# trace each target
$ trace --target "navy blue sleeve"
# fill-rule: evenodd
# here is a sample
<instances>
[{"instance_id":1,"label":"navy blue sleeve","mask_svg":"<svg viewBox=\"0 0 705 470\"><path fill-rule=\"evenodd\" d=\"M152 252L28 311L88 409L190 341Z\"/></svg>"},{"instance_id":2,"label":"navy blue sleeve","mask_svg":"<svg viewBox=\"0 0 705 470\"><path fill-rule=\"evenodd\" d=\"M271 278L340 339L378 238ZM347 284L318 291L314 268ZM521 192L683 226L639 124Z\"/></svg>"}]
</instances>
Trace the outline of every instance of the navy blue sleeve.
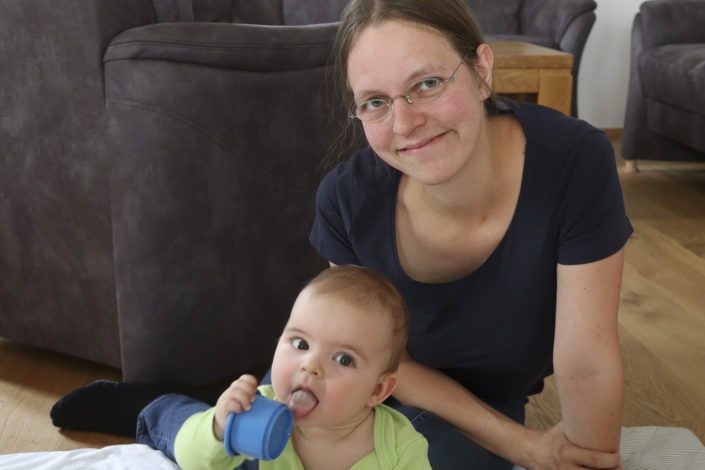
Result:
<instances>
[{"instance_id":1,"label":"navy blue sleeve","mask_svg":"<svg viewBox=\"0 0 705 470\"><path fill-rule=\"evenodd\" d=\"M345 165L341 165L326 175L319 186L316 198L316 208L315 217L309 238L310 244L325 258L336 265L351 264L360 264L355 253L351 242L350 231L352 215L350 196L350 187L347 191L345 186L351 186L351 182L346 176Z\"/></svg>"},{"instance_id":2,"label":"navy blue sleeve","mask_svg":"<svg viewBox=\"0 0 705 470\"><path fill-rule=\"evenodd\" d=\"M571 156L574 160L571 166L571 176L562 204L559 240L558 262L565 265L582 264L604 259L620 250L625 244L633 230L627 217L612 144L603 132L594 131L585 135L575 146Z\"/></svg>"}]
</instances>

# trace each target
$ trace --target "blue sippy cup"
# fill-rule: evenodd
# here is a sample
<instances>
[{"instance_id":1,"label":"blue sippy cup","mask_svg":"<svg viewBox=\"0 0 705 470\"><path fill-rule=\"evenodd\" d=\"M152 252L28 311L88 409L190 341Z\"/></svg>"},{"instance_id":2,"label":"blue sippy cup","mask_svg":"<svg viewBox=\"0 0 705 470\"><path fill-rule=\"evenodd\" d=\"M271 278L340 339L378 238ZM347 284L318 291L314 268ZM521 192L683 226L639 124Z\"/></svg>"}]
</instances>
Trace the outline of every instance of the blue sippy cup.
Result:
<instances>
[{"instance_id":1,"label":"blue sippy cup","mask_svg":"<svg viewBox=\"0 0 705 470\"><path fill-rule=\"evenodd\" d=\"M231 457L241 454L262 460L272 460L277 458L283 451L289 439L293 424L293 415L290 409L284 404L257 394L250 410L238 414L230 413L226 425L224 436L224 443L226 451Z\"/></svg>"}]
</instances>

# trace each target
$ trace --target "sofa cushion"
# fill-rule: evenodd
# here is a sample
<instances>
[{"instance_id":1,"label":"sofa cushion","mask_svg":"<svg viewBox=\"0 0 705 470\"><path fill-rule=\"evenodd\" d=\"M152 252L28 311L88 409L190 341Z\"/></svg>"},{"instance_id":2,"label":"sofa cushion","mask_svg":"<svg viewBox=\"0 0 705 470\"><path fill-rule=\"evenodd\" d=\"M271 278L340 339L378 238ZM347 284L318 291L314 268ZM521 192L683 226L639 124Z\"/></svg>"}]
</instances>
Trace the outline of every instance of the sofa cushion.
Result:
<instances>
[{"instance_id":1,"label":"sofa cushion","mask_svg":"<svg viewBox=\"0 0 705 470\"><path fill-rule=\"evenodd\" d=\"M705 43L701 44L674 44L661 46L644 51L639 58L640 75L642 87L646 96L672 106L693 112L705 114Z\"/></svg>"},{"instance_id":2,"label":"sofa cushion","mask_svg":"<svg viewBox=\"0 0 705 470\"><path fill-rule=\"evenodd\" d=\"M651 131L665 137L672 139L681 144L696 150L705 154L705 116L676 107L670 106L651 98L646 97L646 116L647 128Z\"/></svg>"},{"instance_id":3,"label":"sofa cushion","mask_svg":"<svg viewBox=\"0 0 705 470\"><path fill-rule=\"evenodd\" d=\"M705 153L705 44L670 44L646 50L639 57L639 74L647 105L647 124L649 129L666 137L672 138Z\"/></svg>"}]
</instances>

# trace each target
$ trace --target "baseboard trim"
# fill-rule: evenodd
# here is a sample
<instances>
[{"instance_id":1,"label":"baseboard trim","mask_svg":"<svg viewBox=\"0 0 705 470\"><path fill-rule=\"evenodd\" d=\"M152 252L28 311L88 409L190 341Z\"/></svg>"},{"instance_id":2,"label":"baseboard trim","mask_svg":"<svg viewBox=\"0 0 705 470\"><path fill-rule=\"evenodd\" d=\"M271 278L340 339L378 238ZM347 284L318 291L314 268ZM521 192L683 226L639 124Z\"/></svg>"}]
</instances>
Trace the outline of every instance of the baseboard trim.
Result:
<instances>
[{"instance_id":1,"label":"baseboard trim","mask_svg":"<svg viewBox=\"0 0 705 470\"><path fill-rule=\"evenodd\" d=\"M623 129L621 128L602 128L603 132L611 139L617 140L621 140L622 136Z\"/></svg>"}]
</instances>

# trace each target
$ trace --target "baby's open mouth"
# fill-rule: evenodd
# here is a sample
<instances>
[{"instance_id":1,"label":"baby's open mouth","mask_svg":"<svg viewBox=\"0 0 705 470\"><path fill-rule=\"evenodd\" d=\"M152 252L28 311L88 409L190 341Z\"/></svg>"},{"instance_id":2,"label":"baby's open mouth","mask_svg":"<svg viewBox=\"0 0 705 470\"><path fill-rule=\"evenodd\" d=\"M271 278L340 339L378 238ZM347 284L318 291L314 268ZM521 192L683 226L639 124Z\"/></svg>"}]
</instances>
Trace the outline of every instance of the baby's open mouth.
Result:
<instances>
[{"instance_id":1,"label":"baby's open mouth","mask_svg":"<svg viewBox=\"0 0 705 470\"><path fill-rule=\"evenodd\" d=\"M301 388L297 388L292 394L288 405L294 415L295 418L303 418L309 415L315 408L319 402L316 396L311 391Z\"/></svg>"}]
</instances>

